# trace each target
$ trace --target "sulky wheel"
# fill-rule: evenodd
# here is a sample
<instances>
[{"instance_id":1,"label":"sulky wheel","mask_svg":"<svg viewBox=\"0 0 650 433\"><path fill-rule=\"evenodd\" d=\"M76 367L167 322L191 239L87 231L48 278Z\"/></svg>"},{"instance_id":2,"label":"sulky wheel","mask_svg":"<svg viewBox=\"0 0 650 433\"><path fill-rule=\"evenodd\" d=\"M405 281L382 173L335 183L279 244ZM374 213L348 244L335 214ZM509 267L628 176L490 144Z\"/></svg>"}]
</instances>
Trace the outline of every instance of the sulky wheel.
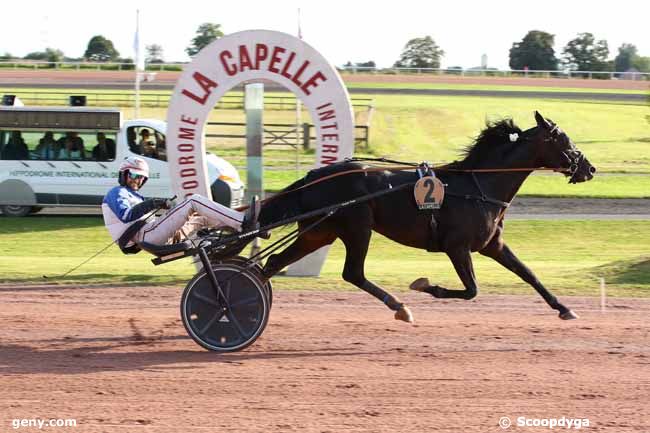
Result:
<instances>
[{"instance_id":1,"label":"sulky wheel","mask_svg":"<svg viewBox=\"0 0 650 433\"><path fill-rule=\"evenodd\" d=\"M259 264L255 263L251 265L245 257L241 256L236 256L225 259L220 263L234 264L238 265L252 272L257 276L260 281L264 281L263 273L263 269ZM269 278L264 284L265 294L266 292L269 305L269 309L271 309L273 301L273 295L272 284Z\"/></svg>"},{"instance_id":2,"label":"sulky wheel","mask_svg":"<svg viewBox=\"0 0 650 433\"><path fill-rule=\"evenodd\" d=\"M182 296L180 308L182 321L189 335L196 343L209 350L220 352L229 352L241 350L253 343L262 333L268 321L269 313L269 304L264 285L254 274L235 264L213 264L213 270L221 290L215 290L207 273L202 270L189 282Z\"/></svg>"}]
</instances>

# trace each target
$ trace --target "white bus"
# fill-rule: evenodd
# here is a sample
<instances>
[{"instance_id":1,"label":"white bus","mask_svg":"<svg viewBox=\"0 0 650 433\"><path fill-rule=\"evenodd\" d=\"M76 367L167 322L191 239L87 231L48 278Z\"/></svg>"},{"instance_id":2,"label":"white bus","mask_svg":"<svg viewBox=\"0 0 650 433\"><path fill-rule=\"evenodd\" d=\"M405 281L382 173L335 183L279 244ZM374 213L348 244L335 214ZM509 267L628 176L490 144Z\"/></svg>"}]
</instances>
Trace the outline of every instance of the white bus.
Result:
<instances>
[{"instance_id":1,"label":"white bus","mask_svg":"<svg viewBox=\"0 0 650 433\"><path fill-rule=\"evenodd\" d=\"M150 177L144 192L147 197L172 197L165 147L166 122L153 119L141 119L122 122L120 110L83 107L32 107L0 106L0 209L6 216L24 216L49 206L99 206L106 192L116 184L118 168L122 160L129 156L142 156L150 165ZM244 187L237 171L230 163L208 152L206 158L213 200L227 206L236 207L243 203Z\"/></svg>"}]
</instances>

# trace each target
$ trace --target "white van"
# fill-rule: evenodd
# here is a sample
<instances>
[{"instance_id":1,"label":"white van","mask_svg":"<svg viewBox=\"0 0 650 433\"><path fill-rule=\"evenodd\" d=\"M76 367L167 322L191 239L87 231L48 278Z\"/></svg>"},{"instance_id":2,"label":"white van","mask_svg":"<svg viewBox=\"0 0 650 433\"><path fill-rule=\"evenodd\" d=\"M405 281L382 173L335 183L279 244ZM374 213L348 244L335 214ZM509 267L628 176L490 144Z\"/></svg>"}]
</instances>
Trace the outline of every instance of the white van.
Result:
<instances>
[{"instance_id":1,"label":"white van","mask_svg":"<svg viewBox=\"0 0 650 433\"><path fill-rule=\"evenodd\" d=\"M0 106L0 209L6 216L24 216L49 206L98 206L109 189L116 185L118 168L122 160L129 156L142 156L150 165L150 177L143 193L148 197L172 197L165 149L166 122L153 119L132 120L122 123L120 110L83 107L32 107ZM208 152L206 159L213 200L230 207L243 205L244 187L237 171L230 163Z\"/></svg>"}]
</instances>

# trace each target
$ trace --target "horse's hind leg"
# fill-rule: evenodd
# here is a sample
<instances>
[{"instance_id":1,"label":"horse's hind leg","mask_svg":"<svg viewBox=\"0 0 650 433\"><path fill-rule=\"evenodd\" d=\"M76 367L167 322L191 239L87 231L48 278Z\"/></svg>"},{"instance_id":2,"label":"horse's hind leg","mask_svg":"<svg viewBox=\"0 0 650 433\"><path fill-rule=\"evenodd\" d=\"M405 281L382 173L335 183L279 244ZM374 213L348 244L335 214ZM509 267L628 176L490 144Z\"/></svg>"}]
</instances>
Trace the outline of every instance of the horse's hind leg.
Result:
<instances>
[{"instance_id":1,"label":"horse's hind leg","mask_svg":"<svg viewBox=\"0 0 650 433\"><path fill-rule=\"evenodd\" d=\"M478 286L474 272L472 259L469 249L461 248L454 249L446 252L466 290L451 290L437 285L433 286L429 285L428 279L424 278L416 279L409 287L413 290L429 293L436 298L458 298L468 300L472 299L478 294Z\"/></svg>"},{"instance_id":2,"label":"horse's hind leg","mask_svg":"<svg viewBox=\"0 0 650 433\"><path fill-rule=\"evenodd\" d=\"M395 319L404 321L409 323L413 323L413 317L409 308L402 303L394 296L365 278L364 269L364 265L372 230L368 227L362 227L364 223L356 224L351 224L349 219L347 223L340 226L338 236L343 242L346 248L346 256L344 268L342 276L344 280L351 283L377 298L395 312ZM355 218L351 221L364 221L364 219L359 219Z\"/></svg>"}]
</instances>

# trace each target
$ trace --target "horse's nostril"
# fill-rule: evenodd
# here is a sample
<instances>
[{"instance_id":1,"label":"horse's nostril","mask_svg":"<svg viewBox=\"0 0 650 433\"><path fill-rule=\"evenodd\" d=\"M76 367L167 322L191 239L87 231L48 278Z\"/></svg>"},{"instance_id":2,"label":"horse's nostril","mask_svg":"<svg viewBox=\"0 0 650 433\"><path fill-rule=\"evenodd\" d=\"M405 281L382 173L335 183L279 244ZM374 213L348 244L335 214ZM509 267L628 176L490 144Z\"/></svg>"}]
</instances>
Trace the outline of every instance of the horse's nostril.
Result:
<instances>
[{"instance_id":1,"label":"horse's nostril","mask_svg":"<svg viewBox=\"0 0 650 433\"><path fill-rule=\"evenodd\" d=\"M589 170L590 174L593 174L597 172L595 171L597 171L595 167L591 166L590 166Z\"/></svg>"}]
</instances>

